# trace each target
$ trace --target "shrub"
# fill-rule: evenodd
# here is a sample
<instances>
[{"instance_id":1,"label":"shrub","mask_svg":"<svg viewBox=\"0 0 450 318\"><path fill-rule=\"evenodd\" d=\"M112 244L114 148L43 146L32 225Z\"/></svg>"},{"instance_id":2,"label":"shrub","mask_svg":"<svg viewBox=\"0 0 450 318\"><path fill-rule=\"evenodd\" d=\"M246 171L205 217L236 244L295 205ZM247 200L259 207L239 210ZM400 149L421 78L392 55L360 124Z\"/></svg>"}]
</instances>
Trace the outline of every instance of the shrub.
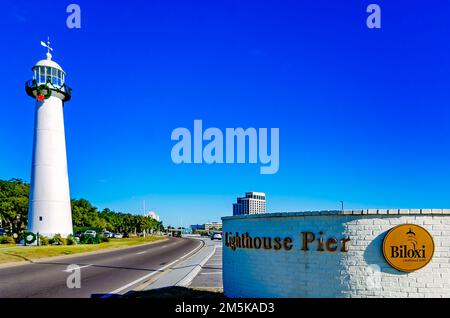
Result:
<instances>
[{"instance_id":1,"label":"shrub","mask_svg":"<svg viewBox=\"0 0 450 318\"><path fill-rule=\"evenodd\" d=\"M47 237L40 235L39 236L39 245L44 246L49 245L49 239Z\"/></svg>"},{"instance_id":2,"label":"shrub","mask_svg":"<svg viewBox=\"0 0 450 318\"><path fill-rule=\"evenodd\" d=\"M55 234L49 241L50 244L53 245L64 245L66 244L66 240L59 234Z\"/></svg>"},{"instance_id":3,"label":"shrub","mask_svg":"<svg viewBox=\"0 0 450 318\"><path fill-rule=\"evenodd\" d=\"M14 244L16 243L13 237L4 235L5 236L0 236L0 244Z\"/></svg>"},{"instance_id":4,"label":"shrub","mask_svg":"<svg viewBox=\"0 0 450 318\"><path fill-rule=\"evenodd\" d=\"M73 235L69 235L66 240L66 244L69 245L76 245L77 243L77 242L74 237Z\"/></svg>"},{"instance_id":5,"label":"shrub","mask_svg":"<svg viewBox=\"0 0 450 318\"><path fill-rule=\"evenodd\" d=\"M200 234L200 235L205 237L208 236L209 236L208 231L204 230L196 230L192 232L195 234Z\"/></svg>"},{"instance_id":6,"label":"shrub","mask_svg":"<svg viewBox=\"0 0 450 318\"><path fill-rule=\"evenodd\" d=\"M102 236L100 236L100 242L102 243L109 242L110 241L108 237Z\"/></svg>"},{"instance_id":7,"label":"shrub","mask_svg":"<svg viewBox=\"0 0 450 318\"><path fill-rule=\"evenodd\" d=\"M83 244L98 244L100 241L100 239L98 235L95 237L91 235L82 234L80 238L80 243Z\"/></svg>"}]
</instances>

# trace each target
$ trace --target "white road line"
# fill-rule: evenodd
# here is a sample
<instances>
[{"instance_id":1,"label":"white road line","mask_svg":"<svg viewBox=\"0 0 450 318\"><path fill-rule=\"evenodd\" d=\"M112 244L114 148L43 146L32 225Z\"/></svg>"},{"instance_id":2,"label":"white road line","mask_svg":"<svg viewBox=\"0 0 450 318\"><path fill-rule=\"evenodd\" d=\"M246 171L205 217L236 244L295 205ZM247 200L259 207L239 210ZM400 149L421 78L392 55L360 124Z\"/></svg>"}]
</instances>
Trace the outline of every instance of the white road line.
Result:
<instances>
[{"instance_id":1,"label":"white road line","mask_svg":"<svg viewBox=\"0 0 450 318\"><path fill-rule=\"evenodd\" d=\"M220 275L223 273L221 272L206 272L202 273L201 271L200 275Z\"/></svg>"},{"instance_id":2,"label":"white road line","mask_svg":"<svg viewBox=\"0 0 450 318\"><path fill-rule=\"evenodd\" d=\"M181 260L192 253L192 251L190 251L182 256L176 260L140 278L115 290L110 292L105 295L104 295L100 298L104 299L108 298L125 290L137 284L142 281L147 279L154 275L155 275L168 268Z\"/></svg>"},{"instance_id":3,"label":"white road line","mask_svg":"<svg viewBox=\"0 0 450 318\"><path fill-rule=\"evenodd\" d=\"M140 252L136 253L136 255L140 255L148 252L146 251L142 251L144 252Z\"/></svg>"},{"instance_id":4,"label":"white road line","mask_svg":"<svg viewBox=\"0 0 450 318\"><path fill-rule=\"evenodd\" d=\"M80 269L88 267L93 266L93 264L91 264L87 265L78 267L78 269ZM62 271L65 272L69 272L67 273L72 272L73 272L73 268L72 270L66 270L68 269Z\"/></svg>"}]
</instances>

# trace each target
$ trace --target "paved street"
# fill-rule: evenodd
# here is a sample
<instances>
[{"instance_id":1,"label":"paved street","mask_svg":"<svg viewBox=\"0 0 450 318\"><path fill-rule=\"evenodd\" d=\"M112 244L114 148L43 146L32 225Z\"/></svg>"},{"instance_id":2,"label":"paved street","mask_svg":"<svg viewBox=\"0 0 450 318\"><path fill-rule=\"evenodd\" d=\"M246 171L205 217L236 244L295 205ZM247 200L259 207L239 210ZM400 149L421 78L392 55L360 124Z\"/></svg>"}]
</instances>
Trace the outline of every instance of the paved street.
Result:
<instances>
[{"instance_id":1,"label":"paved street","mask_svg":"<svg viewBox=\"0 0 450 318\"><path fill-rule=\"evenodd\" d=\"M103 253L92 254L81 256L76 256L57 261L41 262L0 269L0 298L9 297L45 297L80 298L106 296L113 294L123 294L171 266L174 262L200 246L201 242L197 240L169 238L168 240L148 245L139 246ZM67 279L71 273L67 271L67 265L76 264L81 267L81 288L69 289L66 284Z\"/></svg>"}]
</instances>

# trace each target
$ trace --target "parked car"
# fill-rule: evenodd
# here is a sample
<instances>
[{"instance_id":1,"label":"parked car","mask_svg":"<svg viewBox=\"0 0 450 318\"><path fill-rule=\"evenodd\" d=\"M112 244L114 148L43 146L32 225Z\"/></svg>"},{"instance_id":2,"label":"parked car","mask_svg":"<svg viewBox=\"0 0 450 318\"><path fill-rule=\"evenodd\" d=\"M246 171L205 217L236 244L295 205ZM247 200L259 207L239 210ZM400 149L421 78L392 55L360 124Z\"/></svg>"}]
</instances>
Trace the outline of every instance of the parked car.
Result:
<instances>
[{"instance_id":1,"label":"parked car","mask_svg":"<svg viewBox=\"0 0 450 318\"><path fill-rule=\"evenodd\" d=\"M102 233L102 236L109 238L112 238L113 237L113 233L108 231L106 231Z\"/></svg>"},{"instance_id":2,"label":"parked car","mask_svg":"<svg viewBox=\"0 0 450 318\"><path fill-rule=\"evenodd\" d=\"M98 236L97 235L96 231L92 230L87 230L83 233L86 235L90 235L94 237Z\"/></svg>"},{"instance_id":3,"label":"parked car","mask_svg":"<svg viewBox=\"0 0 450 318\"><path fill-rule=\"evenodd\" d=\"M6 231L2 228L0 228L0 235L6 235Z\"/></svg>"},{"instance_id":4,"label":"parked car","mask_svg":"<svg viewBox=\"0 0 450 318\"><path fill-rule=\"evenodd\" d=\"M120 233L114 233L113 236L115 238L123 238L123 235Z\"/></svg>"},{"instance_id":5,"label":"parked car","mask_svg":"<svg viewBox=\"0 0 450 318\"><path fill-rule=\"evenodd\" d=\"M211 235L211 240L216 240L214 239L221 240L222 240L222 233L218 232L213 232Z\"/></svg>"}]
</instances>

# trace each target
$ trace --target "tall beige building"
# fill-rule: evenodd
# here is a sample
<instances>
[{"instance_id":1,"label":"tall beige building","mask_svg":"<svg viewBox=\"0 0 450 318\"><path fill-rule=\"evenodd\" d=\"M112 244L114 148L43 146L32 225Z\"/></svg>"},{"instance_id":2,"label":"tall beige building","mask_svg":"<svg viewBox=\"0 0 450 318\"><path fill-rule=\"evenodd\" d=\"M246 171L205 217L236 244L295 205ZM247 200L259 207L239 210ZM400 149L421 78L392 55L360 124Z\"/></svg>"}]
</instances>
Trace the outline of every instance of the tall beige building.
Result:
<instances>
[{"instance_id":1,"label":"tall beige building","mask_svg":"<svg viewBox=\"0 0 450 318\"><path fill-rule=\"evenodd\" d=\"M237 202L233 204L233 215L257 214L266 213L266 194L261 192L247 192L244 197L238 197Z\"/></svg>"}]
</instances>

